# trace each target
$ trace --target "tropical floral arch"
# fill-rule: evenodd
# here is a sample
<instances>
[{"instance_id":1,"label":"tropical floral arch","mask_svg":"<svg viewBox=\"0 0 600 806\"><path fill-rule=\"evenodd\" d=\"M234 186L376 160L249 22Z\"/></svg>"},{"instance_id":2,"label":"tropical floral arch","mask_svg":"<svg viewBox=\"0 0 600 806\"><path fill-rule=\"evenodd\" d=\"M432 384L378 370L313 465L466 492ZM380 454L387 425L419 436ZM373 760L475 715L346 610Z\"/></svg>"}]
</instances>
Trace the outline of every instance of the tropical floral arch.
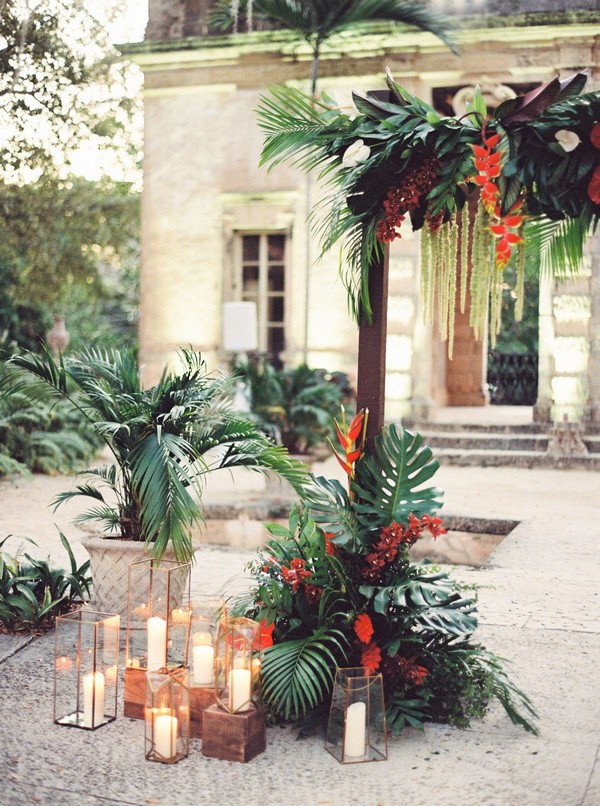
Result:
<instances>
[{"instance_id":1,"label":"tropical floral arch","mask_svg":"<svg viewBox=\"0 0 600 806\"><path fill-rule=\"evenodd\" d=\"M483 332L489 314L492 340L499 330L504 271L511 260L517 264L517 319L522 311L526 253L533 256L541 271L564 276L578 271L586 238L595 231L600 217L600 92L582 93L588 77L582 71L563 81L557 78L522 96L502 101L491 114L479 89L462 117L443 117L432 106L398 85L387 71L387 90L353 95L355 112L341 109L326 94L317 100L296 89L278 87L260 101L258 117L266 136L261 162L272 167L285 161L307 172L319 168L319 177L331 188L318 229L324 252L340 240L344 243L340 269L356 319L363 310L368 322L373 318L368 283L370 268L382 257L384 246L401 236L407 217L414 230L421 230L421 282L424 314L431 314L437 295L442 337L448 339L451 356L456 298L465 312L468 288L471 296L470 321L478 335Z\"/></svg>"}]
</instances>

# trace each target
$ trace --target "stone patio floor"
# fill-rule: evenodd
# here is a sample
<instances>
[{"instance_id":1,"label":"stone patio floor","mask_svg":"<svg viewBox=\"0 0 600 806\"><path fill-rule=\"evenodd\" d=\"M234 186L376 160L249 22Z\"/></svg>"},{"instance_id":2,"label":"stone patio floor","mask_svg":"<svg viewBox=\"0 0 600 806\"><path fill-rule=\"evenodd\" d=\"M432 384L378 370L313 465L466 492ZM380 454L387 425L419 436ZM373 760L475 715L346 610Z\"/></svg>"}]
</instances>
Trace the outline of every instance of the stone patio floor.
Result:
<instances>
[{"instance_id":1,"label":"stone patio floor","mask_svg":"<svg viewBox=\"0 0 600 806\"><path fill-rule=\"evenodd\" d=\"M466 731L430 724L423 733L411 729L390 740L388 761L342 766L325 751L321 737L297 741L289 728L269 727L267 752L245 765L202 757L199 740L192 740L189 758L171 767L144 760L143 724L123 717L93 733L56 726L52 720L53 668L53 633L34 640L0 636L0 806L117 804L191 806L217 803L235 806L393 806L397 804L461 806L598 806L600 802L600 556L596 522L600 488L599 475L592 472L498 468L441 467L435 482L446 491L444 513L471 517L513 519L520 522L480 569L457 567L455 574L466 582L479 584L480 642L510 660L513 678L531 697L540 714L540 736L536 738L513 726L498 705ZM31 552L65 563L55 524L67 534L82 561L86 553L79 544L80 531L69 523L76 511L73 502L53 515L47 503L72 482L68 478L37 478L0 483L0 538L9 533L35 538L40 547ZM212 544L201 546L193 572L193 589L210 593L244 586L243 570L252 550ZM207 500L231 500L262 495L256 477L232 479L228 474L207 490Z\"/></svg>"}]
</instances>

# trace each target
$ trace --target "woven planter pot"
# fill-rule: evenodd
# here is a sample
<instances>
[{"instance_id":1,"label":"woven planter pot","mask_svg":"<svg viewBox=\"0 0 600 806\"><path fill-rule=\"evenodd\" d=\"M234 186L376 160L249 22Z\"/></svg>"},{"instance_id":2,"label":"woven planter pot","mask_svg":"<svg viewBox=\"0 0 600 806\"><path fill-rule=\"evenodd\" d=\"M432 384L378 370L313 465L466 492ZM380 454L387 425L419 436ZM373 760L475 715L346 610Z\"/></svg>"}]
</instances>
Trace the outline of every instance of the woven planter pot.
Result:
<instances>
[{"instance_id":1,"label":"woven planter pot","mask_svg":"<svg viewBox=\"0 0 600 806\"><path fill-rule=\"evenodd\" d=\"M150 559L150 550L146 548L142 542L123 540L92 535L82 537L82 544L90 556L90 567L93 583L94 607L101 612L120 614L123 624L127 614L128 573L130 564L137 561ZM170 547L164 555L164 560L175 560L174 553ZM179 593L183 596L184 590Z\"/></svg>"}]
</instances>

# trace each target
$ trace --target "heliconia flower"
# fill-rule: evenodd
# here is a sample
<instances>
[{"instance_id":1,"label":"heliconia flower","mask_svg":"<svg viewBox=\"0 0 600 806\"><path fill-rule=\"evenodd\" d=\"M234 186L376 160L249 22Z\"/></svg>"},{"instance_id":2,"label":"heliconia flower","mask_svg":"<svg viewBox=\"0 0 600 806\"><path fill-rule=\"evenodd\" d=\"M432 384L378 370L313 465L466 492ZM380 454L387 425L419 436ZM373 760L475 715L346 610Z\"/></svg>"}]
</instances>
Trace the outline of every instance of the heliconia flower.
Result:
<instances>
[{"instance_id":1,"label":"heliconia flower","mask_svg":"<svg viewBox=\"0 0 600 806\"><path fill-rule=\"evenodd\" d=\"M350 481L354 476L354 465L361 455L363 451L368 417L368 410L362 410L355 415L347 429L346 433L344 433L345 425L345 413L343 412L342 426L334 419L336 434L341 445L344 450L344 454L340 454L332 444L332 446L335 456L338 462L347 474Z\"/></svg>"},{"instance_id":2,"label":"heliconia flower","mask_svg":"<svg viewBox=\"0 0 600 806\"><path fill-rule=\"evenodd\" d=\"M590 133L590 141L594 147L600 149L600 122L594 124Z\"/></svg>"},{"instance_id":3,"label":"heliconia flower","mask_svg":"<svg viewBox=\"0 0 600 806\"><path fill-rule=\"evenodd\" d=\"M587 192L588 196L593 203L600 205L600 164L595 169L591 179L588 185Z\"/></svg>"},{"instance_id":4,"label":"heliconia flower","mask_svg":"<svg viewBox=\"0 0 600 806\"><path fill-rule=\"evenodd\" d=\"M275 625L274 623L267 625L266 619L260 622L259 643L259 649L265 649L273 645L273 639L272 635L274 630Z\"/></svg>"},{"instance_id":5,"label":"heliconia flower","mask_svg":"<svg viewBox=\"0 0 600 806\"><path fill-rule=\"evenodd\" d=\"M369 615L365 613L361 613L357 617L353 625L354 631L361 643L369 644L374 632L374 628Z\"/></svg>"},{"instance_id":6,"label":"heliconia flower","mask_svg":"<svg viewBox=\"0 0 600 806\"><path fill-rule=\"evenodd\" d=\"M362 653L361 658L361 665L367 670L367 674L372 674L376 672L381 662L381 650L377 644L372 640Z\"/></svg>"},{"instance_id":7,"label":"heliconia flower","mask_svg":"<svg viewBox=\"0 0 600 806\"><path fill-rule=\"evenodd\" d=\"M325 544L325 548L326 554L333 556L335 552L334 544L332 542L332 538L336 535L333 533L324 532Z\"/></svg>"},{"instance_id":8,"label":"heliconia flower","mask_svg":"<svg viewBox=\"0 0 600 806\"><path fill-rule=\"evenodd\" d=\"M369 157L371 148L366 145L362 139L358 139L347 148L342 158L342 163L344 167L350 168L354 168L360 163L365 162Z\"/></svg>"},{"instance_id":9,"label":"heliconia flower","mask_svg":"<svg viewBox=\"0 0 600 806\"><path fill-rule=\"evenodd\" d=\"M578 135L573 131L561 129L555 133L555 138L565 152L571 152L579 145L581 141Z\"/></svg>"}]
</instances>

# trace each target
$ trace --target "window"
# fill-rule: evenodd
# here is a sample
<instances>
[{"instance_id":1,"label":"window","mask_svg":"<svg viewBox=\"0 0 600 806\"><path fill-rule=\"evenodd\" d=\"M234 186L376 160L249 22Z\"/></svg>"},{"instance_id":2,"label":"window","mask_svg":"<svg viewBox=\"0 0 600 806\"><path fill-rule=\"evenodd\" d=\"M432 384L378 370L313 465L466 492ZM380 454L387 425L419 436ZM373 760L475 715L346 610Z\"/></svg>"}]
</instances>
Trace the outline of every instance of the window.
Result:
<instances>
[{"instance_id":1,"label":"window","mask_svg":"<svg viewBox=\"0 0 600 806\"><path fill-rule=\"evenodd\" d=\"M241 247L239 287L241 300L255 302L257 306L258 334L258 349L268 355L270 361L276 365L281 365L280 355L285 349L285 268L286 235L279 233L273 234L261 233L240 235Z\"/></svg>"}]
</instances>

